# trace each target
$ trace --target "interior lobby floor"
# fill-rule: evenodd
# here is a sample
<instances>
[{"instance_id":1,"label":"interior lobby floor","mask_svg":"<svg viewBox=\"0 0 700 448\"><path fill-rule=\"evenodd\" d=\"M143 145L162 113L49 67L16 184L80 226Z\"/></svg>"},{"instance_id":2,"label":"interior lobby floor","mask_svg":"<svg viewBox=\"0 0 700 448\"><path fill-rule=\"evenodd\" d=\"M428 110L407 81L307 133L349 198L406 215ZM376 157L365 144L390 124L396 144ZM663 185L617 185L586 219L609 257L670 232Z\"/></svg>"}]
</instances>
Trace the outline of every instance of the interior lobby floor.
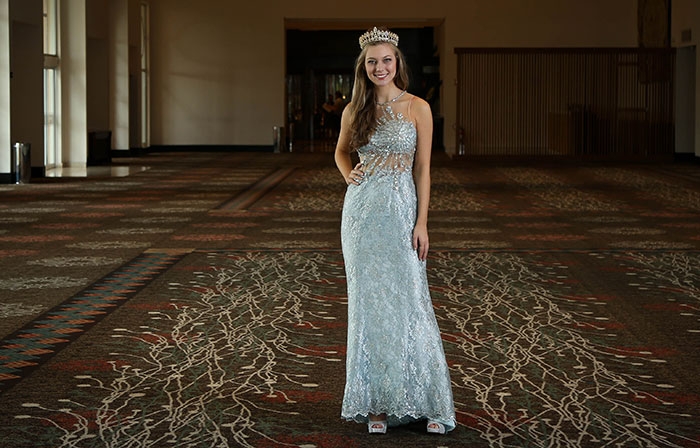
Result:
<instances>
[{"instance_id":1,"label":"interior lobby floor","mask_svg":"<svg viewBox=\"0 0 700 448\"><path fill-rule=\"evenodd\" d=\"M108 166L73 167L63 167L48 169L45 176L53 178L58 177L125 177L140 172L148 170L151 167L145 166L119 165L112 165Z\"/></svg>"},{"instance_id":2,"label":"interior lobby floor","mask_svg":"<svg viewBox=\"0 0 700 448\"><path fill-rule=\"evenodd\" d=\"M116 447L252 447L375 448L380 440L366 435L366 427L340 419L344 383L348 302L340 232L345 185L330 153L152 152L139 157L114 159L115 167L89 167L82 177L37 178L24 185L0 185L0 446L13 448L111 446ZM700 163L643 163L524 161L492 162L452 158L440 152L433 154L431 175L429 286L451 376L458 428L440 439L426 436L424 423L392 428L380 446L395 448L588 446L700 447ZM131 176L93 177L129 171Z\"/></svg>"}]
</instances>

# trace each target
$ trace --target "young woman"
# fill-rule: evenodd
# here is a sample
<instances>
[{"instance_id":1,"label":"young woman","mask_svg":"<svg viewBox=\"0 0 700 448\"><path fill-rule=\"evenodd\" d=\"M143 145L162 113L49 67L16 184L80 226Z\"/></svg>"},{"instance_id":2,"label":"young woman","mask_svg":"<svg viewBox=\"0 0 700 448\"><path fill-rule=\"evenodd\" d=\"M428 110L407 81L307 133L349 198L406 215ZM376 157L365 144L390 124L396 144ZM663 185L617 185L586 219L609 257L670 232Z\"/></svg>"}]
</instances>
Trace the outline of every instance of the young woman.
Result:
<instances>
[{"instance_id":1,"label":"young woman","mask_svg":"<svg viewBox=\"0 0 700 448\"><path fill-rule=\"evenodd\" d=\"M425 101L406 92L408 85L407 69L394 32L375 28L360 36L361 51L356 63L352 101L344 110L335 156L337 166L348 185L343 208L341 232L348 291L348 326L346 383L342 411L342 418L368 424L369 433L386 433L387 427L427 419L427 432L444 434L455 427L454 406L448 369L427 283L426 262L429 246L427 224L430 189L430 164L432 133L432 113ZM360 162L353 166L351 154L357 151Z\"/></svg>"}]
</instances>

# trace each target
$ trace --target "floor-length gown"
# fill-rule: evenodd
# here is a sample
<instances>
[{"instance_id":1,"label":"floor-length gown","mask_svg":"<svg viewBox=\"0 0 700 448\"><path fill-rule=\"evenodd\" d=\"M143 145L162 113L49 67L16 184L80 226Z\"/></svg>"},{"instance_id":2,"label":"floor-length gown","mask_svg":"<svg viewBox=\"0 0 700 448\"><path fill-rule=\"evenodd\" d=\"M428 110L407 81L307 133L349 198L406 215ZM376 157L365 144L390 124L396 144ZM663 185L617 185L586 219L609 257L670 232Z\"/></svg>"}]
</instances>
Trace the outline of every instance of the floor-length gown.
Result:
<instances>
[{"instance_id":1,"label":"floor-length gown","mask_svg":"<svg viewBox=\"0 0 700 448\"><path fill-rule=\"evenodd\" d=\"M416 219L417 199L412 169L416 146L416 129L410 118L410 106L413 98L386 107L368 144L358 150L365 175L360 185L348 185L342 213L341 236L347 281L348 303L348 327L345 390L341 414L343 418L366 423L370 414L387 414L389 426L393 426L420 419L429 419L443 423L449 431L455 427L455 415L449 373L427 283L426 263L420 260L412 245L412 234Z\"/></svg>"}]
</instances>

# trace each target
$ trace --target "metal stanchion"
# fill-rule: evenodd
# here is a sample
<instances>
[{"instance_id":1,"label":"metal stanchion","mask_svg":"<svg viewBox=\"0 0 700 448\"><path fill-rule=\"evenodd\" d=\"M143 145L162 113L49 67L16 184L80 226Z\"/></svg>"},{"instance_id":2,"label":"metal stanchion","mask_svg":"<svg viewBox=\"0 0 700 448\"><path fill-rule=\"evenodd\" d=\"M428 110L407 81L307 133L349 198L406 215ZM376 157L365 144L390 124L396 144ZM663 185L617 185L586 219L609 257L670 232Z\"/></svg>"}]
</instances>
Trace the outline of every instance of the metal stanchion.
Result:
<instances>
[{"instance_id":1,"label":"metal stanchion","mask_svg":"<svg viewBox=\"0 0 700 448\"><path fill-rule=\"evenodd\" d=\"M274 153L280 153L285 151L285 136L284 127L273 126L273 149Z\"/></svg>"},{"instance_id":2,"label":"metal stanchion","mask_svg":"<svg viewBox=\"0 0 700 448\"><path fill-rule=\"evenodd\" d=\"M29 183L31 179L31 143L17 142L14 146L12 153L12 173L13 179L15 184L25 183Z\"/></svg>"}]
</instances>

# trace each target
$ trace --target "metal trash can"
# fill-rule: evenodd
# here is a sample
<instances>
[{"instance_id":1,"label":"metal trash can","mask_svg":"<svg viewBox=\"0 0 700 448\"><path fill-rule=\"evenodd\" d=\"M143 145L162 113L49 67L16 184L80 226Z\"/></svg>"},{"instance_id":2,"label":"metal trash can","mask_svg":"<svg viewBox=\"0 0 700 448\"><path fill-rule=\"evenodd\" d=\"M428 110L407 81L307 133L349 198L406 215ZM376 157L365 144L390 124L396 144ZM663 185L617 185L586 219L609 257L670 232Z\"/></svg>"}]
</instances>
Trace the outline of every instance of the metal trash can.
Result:
<instances>
[{"instance_id":1,"label":"metal trash can","mask_svg":"<svg viewBox=\"0 0 700 448\"><path fill-rule=\"evenodd\" d=\"M273 149L274 153L280 153L284 151L285 143L286 138L285 137L284 127L273 126Z\"/></svg>"},{"instance_id":2,"label":"metal trash can","mask_svg":"<svg viewBox=\"0 0 700 448\"><path fill-rule=\"evenodd\" d=\"M29 183L31 179L31 143L18 142L14 144L11 163L12 171L12 177L15 184L25 183Z\"/></svg>"}]
</instances>

